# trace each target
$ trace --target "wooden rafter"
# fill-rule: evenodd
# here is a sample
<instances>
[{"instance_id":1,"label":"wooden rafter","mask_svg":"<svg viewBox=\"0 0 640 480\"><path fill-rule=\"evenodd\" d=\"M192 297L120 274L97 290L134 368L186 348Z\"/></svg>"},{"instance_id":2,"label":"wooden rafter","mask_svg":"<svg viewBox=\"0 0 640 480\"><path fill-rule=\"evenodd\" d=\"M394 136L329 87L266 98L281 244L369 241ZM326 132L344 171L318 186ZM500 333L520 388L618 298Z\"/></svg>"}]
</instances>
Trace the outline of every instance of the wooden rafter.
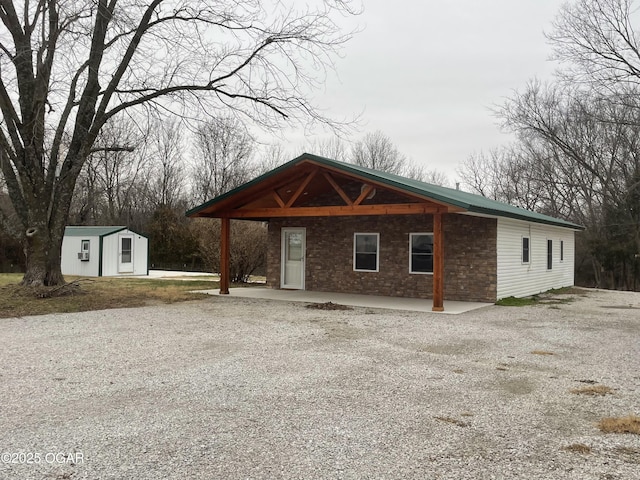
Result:
<instances>
[{"instance_id":1,"label":"wooden rafter","mask_svg":"<svg viewBox=\"0 0 640 480\"><path fill-rule=\"evenodd\" d=\"M272 192L273 199L274 198L281 209L285 207L285 203L280 196L274 189Z\"/></svg>"},{"instance_id":2,"label":"wooden rafter","mask_svg":"<svg viewBox=\"0 0 640 480\"><path fill-rule=\"evenodd\" d=\"M370 184L364 184L366 185L359 196L354 203L356 205L360 205L363 200L370 194L374 187Z\"/></svg>"},{"instance_id":3,"label":"wooden rafter","mask_svg":"<svg viewBox=\"0 0 640 480\"><path fill-rule=\"evenodd\" d=\"M318 167L310 172L300 185L291 198L285 203L285 208L288 208L292 206L302 193L316 174L318 171Z\"/></svg>"},{"instance_id":4,"label":"wooden rafter","mask_svg":"<svg viewBox=\"0 0 640 480\"><path fill-rule=\"evenodd\" d=\"M345 202L348 206L353 205L352 201L340 186L336 183L334 179L330 173L325 171L323 174L324 177Z\"/></svg>"},{"instance_id":5,"label":"wooden rafter","mask_svg":"<svg viewBox=\"0 0 640 480\"><path fill-rule=\"evenodd\" d=\"M352 179L360 179L362 182L374 186L371 188L381 187L379 188L397 192L406 196L408 192L402 188L376 181L371 179L367 179L354 174ZM336 167L329 166L311 159L305 160L309 164L319 166L324 170L334 172L341 175L345 175L344 171ZM446 206L446 203L418 194L412 193L416 200L426 200L441 205ZM464 211L464 209L458 209L454 211Z\"/></svg>"}]
</instances>

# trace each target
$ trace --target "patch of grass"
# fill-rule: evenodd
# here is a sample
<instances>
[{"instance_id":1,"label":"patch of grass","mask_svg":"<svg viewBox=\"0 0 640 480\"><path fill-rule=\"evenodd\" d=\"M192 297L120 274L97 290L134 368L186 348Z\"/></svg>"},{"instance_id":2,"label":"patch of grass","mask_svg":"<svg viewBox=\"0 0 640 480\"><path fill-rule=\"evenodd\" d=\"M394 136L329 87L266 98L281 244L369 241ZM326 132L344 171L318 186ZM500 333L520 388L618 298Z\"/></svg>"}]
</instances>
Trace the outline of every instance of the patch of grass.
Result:
<instances>
[{"instance_id":1,"label":"patch of grass","mask_svg":"<svg viewBox=\"0 0 640 480\"><path fill-rule=\"evenodd\" d=\"M551 356L556 354L554 353L549 351L539 350L534 350L530 352L531 354L545 356Z\"/></svg>"},{"instance_id":2,"label":"patch of grass","mask_svg":"<svg viewBox=\"0 0 640 480\"><path fill-rule=\"evenodd\" d=\"M0 287L3 286L11 284L16 284L20 282L22 280L23 274L17 273L0 273Z\"/></svg>"},{"instance_id":3,"label":"patch of grass","mask_svg":"<svg viewBox=\"0 0 640 480\"><path fill-rule=\"evenodd\" d=\"M601 419L597 427L604 433L627 433L640 435L640 417L634 415L630 415L625 417L609 417Z\"/></svg>"},{"instance_id":4,"label":"patch of grass","mask_svg":"<svg viewBox=\"0 0 640 480\"><path fill-rule=\"evenodd\" d=\"M527 297L521 298L510 296L512 297L506 297L498 300L495 304L499 306L517 307L528 306L537 304L539 300L537 296Z\"/></svg>"},{"instance_id":5,"label":"patch of grass","mask_svg":"<svg viewBox=\"0 0 640 480\"><path fill-rule=\"evenodd\" d=\"M494 304L501 306L511 306L518 307L536 305L556 305L567 304L576 301L574 297L563 298L564 295L578 295L585 296L587 291L574 287L561 287L563 288L551 289L537 295L521 298L511 296L499 300Z\"/></svg>"},{"instance_id":6,"label":"patch of grass","mask_svg":"<svg viewBox=\"0 0 640 480\"><path fill-rule=\"evenodd\" d=\"M613 389L607 386L603 385L593 385L593 386L571 389L570 393L581 395L600 396L604 396L608 394L613 394Z\"/></svg>"},{"instance_id":7,"label":"patch of grass","mask_svg":"<svg viewBox=\"0 0 640 480\"><path fill-rule=\"evenodd\" d=\"M570 294L573 288L574 287L563 287L559 288L553 288L545 292L546 294L557 295Z\"/></svg>"},{"instance_id":8,"label":"patch of grass","mask_svg":"<svg viewBox=\"0 0 640 480\"><path fill-rule=\"evenodd\" d=\"M76 284L64 288L54 287L22 287L18 285L22 278L22 274L0 274L0 318L15 317L53 313L64 313L115 308L134 307L160 303L172 303L203 298L201 294L188 293L193 290L218 288L218 281L193 281L104 277L87 279L69 276L66 280Z\"/></svg>"},{"instance_id":9,"label":"patch of grass","mask_svg":"<svg viewBox=\"0 0 640 480\"><path fill-rule=\"evenodd\" d=\"M587 445L580 443L575 443L577 444L572 444L561 448L566 451L568 451L574 453L584 454L588 454L591 453L592 449Z\"/></svg>"},{"instance_id":10,"label":"patch of grass","mask_svg":"<svg viewBox=\"0 0 640 480\"><path fill-rule=\"evenodd\" d=\"M436 416L435 419L444 422L453 424L460 427L467 427L469 424L465 422L449 417L442 417Z\"/></svg>"}]
</instances>

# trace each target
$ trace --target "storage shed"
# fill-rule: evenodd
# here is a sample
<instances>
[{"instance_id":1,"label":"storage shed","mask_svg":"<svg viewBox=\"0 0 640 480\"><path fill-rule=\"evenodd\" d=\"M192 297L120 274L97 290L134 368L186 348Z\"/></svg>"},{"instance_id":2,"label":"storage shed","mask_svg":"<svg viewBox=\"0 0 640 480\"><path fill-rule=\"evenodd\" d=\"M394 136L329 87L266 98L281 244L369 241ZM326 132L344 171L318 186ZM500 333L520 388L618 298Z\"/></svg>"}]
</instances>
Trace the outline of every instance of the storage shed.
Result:
<instances>
[{"instance_id":1,"label":"storage shed","mask_svg":"<svg viewBox=\"0 0 640 480\"><path fill-rule=\"evenodd\" d=\"M187 216L221 218L221 293L228 293L230 225L231 219L268 221L267 285L273 288L294 289L432 299L434 311L443 311L443 300L490 302L509 296L527 296L551 289L574 285L574 233L583 228L573 223L499 202L480 196L309 154L303 155L235 189L190 210Z\"/></svg>"},{"instance_id":2,"label":"storage shed","mask_svg":"<svg viewBox=\"0 0 640 480\"><path fill-rule=\"evenodd\" d=\"M66 226L62 246L61 266L63 275L73 275L97 277L106 276L133 275L148 275L148 238L131 230L124 226Z\"/></svg>"}]
</instances>

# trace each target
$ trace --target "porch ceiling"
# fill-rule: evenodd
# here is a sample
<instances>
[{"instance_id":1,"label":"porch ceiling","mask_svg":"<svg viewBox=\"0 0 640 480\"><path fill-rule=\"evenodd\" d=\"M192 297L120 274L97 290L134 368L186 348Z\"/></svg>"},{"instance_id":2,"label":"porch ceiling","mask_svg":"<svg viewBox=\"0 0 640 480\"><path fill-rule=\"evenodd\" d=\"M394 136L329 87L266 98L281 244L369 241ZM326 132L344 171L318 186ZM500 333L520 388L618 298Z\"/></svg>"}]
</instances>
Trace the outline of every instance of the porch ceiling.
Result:
<instances>
[{"instance_id":1,"label":"porch ceiling","mask_svg":"<svg viewBox=\"0 0 640 480\"><path fill-rule=\"evenodd\" d=\"M279 171L277 169L270 175L261 177L243 186L204 205L196 211L188 212L189 217L213 217L264 220L276 217L372 215L444 213L465 211L464 209L352 173L343 171L309 159L302 160Z\"/></svg>"}]
</instances>

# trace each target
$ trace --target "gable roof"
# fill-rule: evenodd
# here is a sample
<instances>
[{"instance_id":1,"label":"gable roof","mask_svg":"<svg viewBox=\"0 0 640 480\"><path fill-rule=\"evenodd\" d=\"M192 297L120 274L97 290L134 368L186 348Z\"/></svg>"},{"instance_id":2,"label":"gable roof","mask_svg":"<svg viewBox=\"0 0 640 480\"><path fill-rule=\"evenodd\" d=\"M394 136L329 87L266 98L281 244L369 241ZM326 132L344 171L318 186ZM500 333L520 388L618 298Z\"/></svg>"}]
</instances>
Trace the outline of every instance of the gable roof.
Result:
<instances>
[{"instance_id":1,"label":"gable roof","mask_svg":"<svg viewBox=\"0 0 640 480\"><path fill-rule=\"evenodd\" d=\"M66 226L64 236L96 236L101 237L105 236L122 231L128 228L125 226Z\"/></svg>"},{"instance_id":2,"label":"gable roof","mask_svg":"<svg viewBox=\"0 0 640 480\"><path fill-rule=\"evenodd\" d=\"M256 186L283 173L304 162L310 162L378 184L384 185L407 193L429 198L438 203L447 205L467 212L490 216L511 218L526 221L563 227L581 231L582 226L557 218L524 209L475 194L423 182L388 173L311 154L304 153L298 157L232 190L194 208L186 212L186 216L207 216L202 214L207 210L211 209Z\"/></svg>"}]
</instances>

